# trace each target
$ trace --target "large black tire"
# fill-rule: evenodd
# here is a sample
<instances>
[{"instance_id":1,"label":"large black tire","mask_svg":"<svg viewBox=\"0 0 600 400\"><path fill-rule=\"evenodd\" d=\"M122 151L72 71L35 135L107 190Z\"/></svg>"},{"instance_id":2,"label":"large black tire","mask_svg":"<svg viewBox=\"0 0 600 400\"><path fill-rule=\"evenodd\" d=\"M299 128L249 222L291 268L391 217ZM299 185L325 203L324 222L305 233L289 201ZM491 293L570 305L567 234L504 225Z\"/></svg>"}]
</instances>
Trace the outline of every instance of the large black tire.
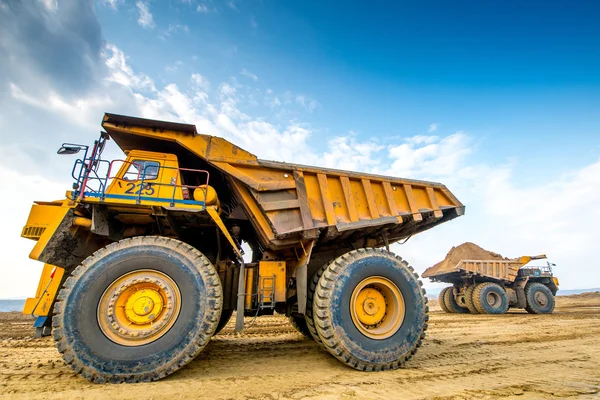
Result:
<instances>
[{"instance_id":1,"label":"large black tire","mask_svg":"<svg viewBox=\"0 0 600 400\"><path fill-rule=\"evenodd\" d=\"M313 307L315 292L318 282L321 277L323 273L327 268L329 264L327 263L318 269L313 275L309 283L307 293L307 300L305 318L307 327L309 331L312 338L320 345L322 345L322 342L318 334L315 324L314 318Z\"/></svg>"},{"instance_id":2,"label":"large black tire","mask_svg":"<svg viewBox=\"0 0 600 400\"><path fill-rule=\"evenodd\" d=\"M507 312L508 308L508 297L504 288L496 283L488 282L484 282L476 285L472 295L473 304L479 313L484 314L503 314Z\"/></svg>"},{"instance_id":3,"label":"large black tire","mask_svg":"<svg viewBox=\"0 0 600 400\"><path fill-rule=\"evenodd\" d=\"M479 314L479 312L475 306L473 300L473 294L475 287L475 285L471 285L466 289L465 294L465 302L468 309L470 313L475 314Z\"/></svg>"},{"instance_id":4,"label":"large black tire","mask_svg":"<svg viewBox=\"0 0 600 400\"><path fill-rule=\"evenodd\" d=\"M452 287L445 287L447 288L443 288L440 293L438 298L438 302L442 310L447 313L451 313L450 309L446 306L445 299L445 294L450 290L452 290Z\"/></svg>"},{"instance_id":5,"label":"large black tire","mask_svg":"<svg viewBox=\"0 0 600 400\"><path fill-rule=\"evenodd\" d=\"M214 335L217 335L227 324L231 318L232 314L233 314L233 310L223 310L216 329Z\"/></svg>"},{"instance_id":6,"label":"large black tire","mask_svg":"<svg viewBox=\"0 0 600 400\"><path fill-rule=\"evenodd\" d=\"M525 294L527 303L526 308L526 312L533 314L548 314L552 313L555 307L555 299L550 289L545 285L538 282L529 282L525 288Z\"/></svg>"},{"instance_id":7,"label":"large black tire","mask_svg":"<svg viewBox=\"0 0 600 400\"><path fill-rule=\"evenodd\" d=\"M288 317L289 320L292 326L300 333L307 338L312 339L312 337L304 317L302 316L295 316L293 315Z\"/></svg>"},{"instance_id":8,"label":"large black tire","mask_svg":"<svg viewBox=\"0 0 600 400\"><path fill-rule=\"evenodd\" d=\"M454 295L453 291L453 287L449 287L447 291L444 294L444 303L446 308L448 309L450 313L457 313L461 314L465 313L469 313L469 309L461 307L456 301Z\"/></svg>"},{"instance_id":9,"label":"large black tire","mask_svg":"<svg viewBox=\"0 0 600 400\"><path fill-rule=\"evenodd\" d=\"M345 364L358 370L373 371L396 369L404 365L420 347L427 328L428 314L427 297L418 276L408 264L399 257L385 250L367 248L351 251L339 257L329 264L318 282L313 309L316 328L324 347L333 355ZM361 332L353 320L351 308L351 299L355 290L363 285L368 279L378 279L393 283L401 294L404 307L403 319L391 319L387 321L400 327L390 329L389 336L374 339ZM388 302L394 299L386 299L386 310Z\"/></svg>"},{"instance_id":10,"label":"large black tire","mask_svg":"<svg viewBox=\"0 0 600 400\"><path fill-rule=\"evenodd\" d=\"M64 284L58 296L53 323L53 336L65 362L75 371L91 381L99 383L109 382L113 383L153 381L163 378L184 366L203 350L216 330L222 310L222 288L217 272L209 260L200 252L186 243L169 238L145 236L125 239L107 246L86 259L71 274ZM107 289L117 279L135 271L148 271L150 269L169 276L177 286L180 294L180 310L172 326L156 340L143 345L119 345L104 334L99 325L99 302Z\"/></svg>"}]
</instances>

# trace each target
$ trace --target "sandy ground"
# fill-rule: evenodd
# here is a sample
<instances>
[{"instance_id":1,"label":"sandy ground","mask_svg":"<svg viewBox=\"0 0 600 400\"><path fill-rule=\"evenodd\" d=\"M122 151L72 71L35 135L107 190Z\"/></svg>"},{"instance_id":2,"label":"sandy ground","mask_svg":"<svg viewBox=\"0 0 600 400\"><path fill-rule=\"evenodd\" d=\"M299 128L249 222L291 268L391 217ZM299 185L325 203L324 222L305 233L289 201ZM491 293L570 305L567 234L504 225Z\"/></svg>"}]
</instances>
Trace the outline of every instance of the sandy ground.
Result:
<instances>
[{"instance_id":1,"label":"sandy ground","mask_svg":"<svg viewBox=\"0 0 600 400\"><path fill-rule=\"evenodd\" d=\"M163 399L191 398L230 399L331 399L346 398L369 399L495 399L600 398L600 293L558 298L557 309L553 315L534 316L518 311L501 316L461 315L443 314L433 301L429 334L422 348L404 369L389 372L369 373L355 371L344 366L310 340L305 339L292 328L284 317L261 317L243 334L235 336L230 326L216 337L199 357L179 372L162 381L146 384L96 385L76 375L63 363L50 338L31 339L30 322L15 313L0 313L0 397L23 398L98 399L102 398Z\"/></svg>"}]
</instances>

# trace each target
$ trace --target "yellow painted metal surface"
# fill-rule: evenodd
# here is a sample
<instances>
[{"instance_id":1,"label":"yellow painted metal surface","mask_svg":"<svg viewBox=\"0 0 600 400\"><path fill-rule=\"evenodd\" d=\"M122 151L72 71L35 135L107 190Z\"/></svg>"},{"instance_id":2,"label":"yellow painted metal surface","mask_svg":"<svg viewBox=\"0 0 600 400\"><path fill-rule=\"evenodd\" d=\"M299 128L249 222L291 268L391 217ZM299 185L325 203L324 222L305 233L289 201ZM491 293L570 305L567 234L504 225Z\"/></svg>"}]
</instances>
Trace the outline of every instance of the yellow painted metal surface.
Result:
<instances>
[{"instance_id":1,"label":"yellow painted metal surface","mask_svg":"<svg viewBox=\"0 0 600 400\"><path fill-rule=\"evenodd\" d=\"M166 334L176 321L182 306L180 290L177 284L167 275L157 270L136 270L121 276L111 283L101 297L96 311L98 324L105 336L115 343L125 346L139 346L153 342Z\"/></svg>"},{"instance_id":2,"label":"yellow painted metal surface","mask_svg":"<svg viewBox=\"0 0 600 400\"><path fill-rule=\"evenodd\" d=\"M220 217L215 207L211 206L205 208L206 210L215 223L219 228L222 234L225 236L240 259L243 257L237 245L231 236Z\"/></svg>"},{"instance_id":3,"label":"yellow painted metal surface","mask_svg":"<svg viewBox=\"0 0 600 400\"><path fill-rule=\"evenodd\" d=\"M357 329L363 334L371 339L380 340L388 338L394 335L401 326L404 319L406 309L403 295L400 290L393 282L386 278L379 276L373 276L365 279L358 284L353 291L350 300L350 312L352 321Z\"/></svg>"},{"instance_id":4,"label":"yellow painted metal surface","mask_svg":"<svg viewBox=\"0 0 600 400\"><path fill-rule=\"evenodd\" d=\"M45 264L39 281L35 297L27 299L23 310L23 314L39 316L47 316L49 313L55 298L60 288L60 283L64 274L64 269L49 264Z\"/></svg>"},{"instance_id":5,"label":"yellow painted metal surface","mask_svg":"<svg viewBox=\"0 0 600 400\"><path fill-rule=\"evenodd\" d=\"M264 295L269 302L274 297L275 302L284 302L286 299L286 263L283 261L261 261L259 264L259 289L262 289Z\"/></svg>"},{"instance_id":6,"label":"yellow painted metal surface","mask_svg":"<svg viewBox=\"0 0 600 400\"><path fill-rule=\"evenodd\" d=\"M181 178L178 171L179 164L176 156L171 154L138 150L132 150L127 153L127 159L121 163L113 163L120 169L111 172L111 178L114 176L107 189L105 194L112 195L129 195L134 199L135 195L140 194L146 200L150 200L153 198L158 198L183 200L181 184ZM146 162L151 162L158 163L159 167L155 175L151 167L145 167L146 175L142 181L143 171L135 168L137 166L144 166Z\"/></svg>"},{"instance_id":7,"label":"yellow painted metal surface","mask_svg":"<svg viewBox=\"0 0 600 400\"><path fill-rule=\"evenodd\" d=\"M23 228L22 237L28 237L23 235L32 227L43 228L43 230L37 238L37 241L29 256L31 259L38 260L42 252L64 219L67 214L74 206L67 200L64 201L40 204L34 204L31 209L26 226Z\"/></svg>"},{"instance_id":8,"label":"yellow painted metal surface","mask_svg":"<svg viewBox=\"0 0 600 400\"><path fill-rule=\"evenodd\" d=\"M253 308L253 299L256 294L254 290L256 286L254 280L255 272L255 268L246 268L245 271L246 276L245 277L245 285L246 283L245 292L245 309L249 310Z\"/></svg>"},{"instance_id":9,"label":"yellow painted metal surface","mask_svg":"<svg viewBox=\"0 0 600 400\"><path fill-rule=\"evenodd\" d=\"M139 149L156 149L158 141L168 142L171 151L182 155L192 153L204 162L214 166L230 178L230 184L257 231L262 244L268 247L285 247L311 235L302 232L323 228L328 229L328 238L342 235L346 232L376 227L386 230L390 242L401 239L463 214L465 208L444 185L437 183L262 160L222 138L199 134L193 125L179 124L106 114L102 125L124 151Z\"/></svg>"}]
</instances>

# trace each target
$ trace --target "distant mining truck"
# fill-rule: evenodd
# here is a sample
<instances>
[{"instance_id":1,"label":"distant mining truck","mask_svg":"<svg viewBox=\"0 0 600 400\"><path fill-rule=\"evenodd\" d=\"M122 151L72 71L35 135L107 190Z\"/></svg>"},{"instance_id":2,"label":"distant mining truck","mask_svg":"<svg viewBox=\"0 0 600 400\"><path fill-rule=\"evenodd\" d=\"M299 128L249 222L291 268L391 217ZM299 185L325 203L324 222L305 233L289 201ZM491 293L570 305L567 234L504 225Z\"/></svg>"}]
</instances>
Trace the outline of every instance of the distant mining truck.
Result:
<instances>
[{"instance_id":1,"label":"distant mining truck","mask_svg":"<svg viewBox=\"0 0 600 400\"><path fill-rule=\"evenodd\" d=\"M92 146L64 143L58 154L82 154L72 169L73 186L60 201L35 201L21 235L36 242L29 257L45 263L36 296L28 300L24 311L37 317L35 325L41 335L51 331L64 360L78 373L95 382L134 382L158 380L181 368L202 351L213 335L217 334L237 310L236 331L243 329L245 317L284 313L301 333L314 340L345 364L359 370L376 371L400 368L416 352L424 337L428 322L427 300L418 276L406 261L389 251L389 245L464 214L464 207L443 184L263 160L220 137L202 135L191 125L106 114L101 125L105 130ZM125 159L107 160L100 157L107 141L114 141L124 151ZM250 247L249 260L244 260L241 243Z\"/></svg>"},{"instance_id":2,"label":"distant mining truck","mask_svg":"<svg viewBox=\"0 0 600 400\"><path fill-rule=\"evenodd\" d=\"M546 255L526 256L511 260L463 260L453 266L431 267L421 275L435 282L444 282L454 285L445 288L439 293L439 304L443 311L450 313L497 314L505 314L509 308L521 308L532 314L548 314L553 312L555 305L554 297L558 290L559 282L552 272L553 263L543 267L522 267L533 260L546 259Z\"/></svg>"}]
</instances>

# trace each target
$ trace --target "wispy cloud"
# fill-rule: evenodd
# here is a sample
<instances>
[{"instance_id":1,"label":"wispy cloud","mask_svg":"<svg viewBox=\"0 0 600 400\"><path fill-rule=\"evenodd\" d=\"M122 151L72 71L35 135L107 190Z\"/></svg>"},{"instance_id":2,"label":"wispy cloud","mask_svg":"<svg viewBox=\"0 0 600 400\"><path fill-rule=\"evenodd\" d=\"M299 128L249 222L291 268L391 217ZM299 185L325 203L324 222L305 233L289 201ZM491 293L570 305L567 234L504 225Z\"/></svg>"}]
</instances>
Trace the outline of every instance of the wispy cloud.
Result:
<instances>
[{"instance_id":1,"label":"wispy cloud","mask_svg":"<svg viewBox=\"0 0 600 400\"><path fill-rule=\"evenodd\" d=\"M258 24L254 15L253 14L250 18L250 24L253 29L257 29L258 28Z\"/></svg>"},{"instance_id":2,"label":"wispy cloud","mask_svg":"<svg viewBox=\"0 0 600 400\"><path fill-rule=\"evenodd\" d=\"M186 25L180 24L169 24L168 28L162 31L158 36L159 38L163 40L176 34L182 32L188 33L190 28Z\"/></svg>"},{"instance_id":3,"label":"wispy cloud","mask_svg":"<svg viewBox=\"0 0 600 400\"><path fill-rule=\"evenodd\" d=\"M258 76L252 73L246 69L244 67L241 72L240 74L248 78L254 80L252 81L256 81L258 80Z\"/></svg>"},{"instance_id":4,"label":"wispy cloud","mask_svg":"<svg viewBox=\"0 0 600 400\"><path fill-rule=\"evenodd\" d=\"M434 123L430 125L428 129L428 133L432 133L438 130L439 126L439 124L435 123Z\"/></svg>"},{"instance_id":5,"label":"wispy cloud","mask_svg":"<svg viewBox=\"0 0 600 400\"><path fill-rule=\"evenodd\" d=\"M298 95L295 99L296 104L300 105L301 106L311 113L318 107L318 103L316 100L308 98L307 97L302 95Z\"/></svg>"},{"instance_id":6,"label":"wispy cloud","mask_svg":"<svg viewBox=\"0 0 600 400\"><path fill-rule=\"evenodd\" d=\"M45 9L49 11L54 12L58 11L58 1L56 0L42 0L42 4L44 5Z\"/></svg>"},{"instance_id":7,"label":"wispy cloud","mask_svg":"<svg viewBox=\"0 0 600 400\"><path fill-rule=\"evenodd\" d=\"M199 2L196 7L196 10L197 12L207 14L212 12L216 12L216 9L212 3L210 5L206 2Z\"/></svg>"},{"instance_id":8,"label":"wispy cloud","mask_svg":"<svg viewBox=\"0 0 600 400\"><path fill-rule=\"evenodd\" d=\"M147 3L140 1L135 2L139 12L138 24L144 28L151 29L155 27L155 25L152 14L149 10Z\"/></svg>"},{"instance_id":9,"label":"wispy cloud","mask_svg":"<svg viewBox=\"0 0 600 400\"><path fill-rule=\"evenodd\" d=\"M165 70L172 73L177 71L184 63L182 61L178 60L171 64L165 66Z\"/></svg>"},{"instance_id":10,"label":"wispy cloud","mask_svg":"<svg viewBox=\"0 0 600 400\"><path fill-rule=\"evenodd\" d=\"M106 6L108 6L114 10L118 10L119 5L122 3L123 3L124 0L101 0L100 3Z\"/></svg>"}]
</instances>

